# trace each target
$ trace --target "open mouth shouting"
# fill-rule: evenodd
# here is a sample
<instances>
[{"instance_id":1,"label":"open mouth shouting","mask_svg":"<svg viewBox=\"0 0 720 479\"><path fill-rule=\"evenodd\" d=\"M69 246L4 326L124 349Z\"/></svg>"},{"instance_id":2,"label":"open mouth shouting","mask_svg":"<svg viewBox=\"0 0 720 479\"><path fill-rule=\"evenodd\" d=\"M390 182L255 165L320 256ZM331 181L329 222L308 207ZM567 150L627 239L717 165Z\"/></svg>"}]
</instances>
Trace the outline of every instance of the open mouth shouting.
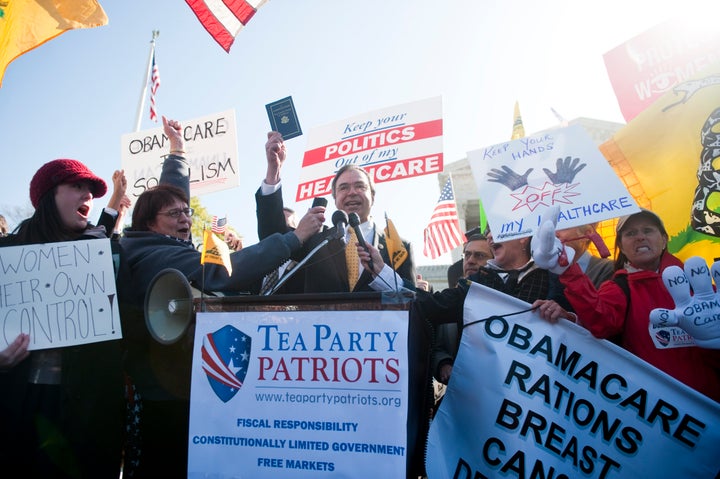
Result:
<instances>
[{"instance_id":1,"label":"open mouth shouting","mask_svg":"<svg viewBox=\"0 0 720 479\"><path fill-rule=\"evenodd\" d=\"M89 215L91 209L89 205L85 204L82 204L77 210L78 213L85 219L87 219Z\"/></svg>"},{"instance_id":2,"label":"open mouth shouting","mask_svg":"<svg viewBox=\"0 0 720 479\"><path fill-rule=\"evenodd\" d=\"M190 228L188 227L181 227L177 229L177 233L175 236L182 239L186 240L189 239L190 235Z\"/></svg>"}]
</instances>

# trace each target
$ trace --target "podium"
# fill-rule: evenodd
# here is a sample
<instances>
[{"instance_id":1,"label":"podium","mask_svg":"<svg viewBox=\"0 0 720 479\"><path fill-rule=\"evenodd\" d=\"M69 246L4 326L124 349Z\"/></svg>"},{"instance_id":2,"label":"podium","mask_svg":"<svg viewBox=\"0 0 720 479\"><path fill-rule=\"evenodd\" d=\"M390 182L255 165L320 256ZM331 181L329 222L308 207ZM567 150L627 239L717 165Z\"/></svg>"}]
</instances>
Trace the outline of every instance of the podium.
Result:
<instances>
[{"instance_id":1,"label":"podium","mask_svg":"<svg viewBox=\"0 0 720 479\"><path fill-rule=\"evenodd\" d=\"M408 394L401 404L407 405L406 448L406 477L415 479L424 473L424 460L426 441L434 398L429 368L432 331L429 325L414 312L414 293L396 293L362 292L357 293L307 294L294 294L263 296L231 296L217 297L209 296L193 298L193 309L195 313L230 313L237 312L286 314L290 315L300 312L319 311L326 315L333 312L370 311L398 311L407 313L407 388ZM211 321L209 316L203 315L203 321ZM296 477L308 477L300 475Z\"/></svg>"}]
</instances>

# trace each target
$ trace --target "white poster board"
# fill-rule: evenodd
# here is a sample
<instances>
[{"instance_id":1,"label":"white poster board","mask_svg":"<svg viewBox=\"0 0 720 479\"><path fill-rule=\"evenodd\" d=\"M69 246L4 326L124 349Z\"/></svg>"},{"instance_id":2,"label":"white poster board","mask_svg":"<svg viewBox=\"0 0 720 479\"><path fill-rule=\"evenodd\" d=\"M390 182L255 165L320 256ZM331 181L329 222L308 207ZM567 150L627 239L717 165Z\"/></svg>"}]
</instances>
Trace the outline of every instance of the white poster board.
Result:
<instances>
[{"instance_id":1,"label":"white poster board","mask_svg":"<svg viewBox=\"0 0 720 479\"><path fill-rule=\"evenodd\" d=\"M473 282L465 302L464 319L466 326L446 394L431 425L428 441L427 473L430 478L476 479L502 477L551 477L555 479L686 478L712 478L720 469L720 404L700 394L610 342L593 338L585 329L566 321L551 325L532 312L511 315L529 309L529 304Z\"/></svg>"},{"instance_id":2,"label":"white poster board","mask_svg":"<svg viewBox=\"0 0 720 479\"><path fill-rule=\"evenodd\" d=\"M110 243L109 239L86 240L8 247L0 248L0 350L4 349L22 332L30 335L29 350L35 350L85 344L123 338L116 295L116 287Z\"/></svg>"},{"instance_id":3,"label":"white poster board","mask_svg":"<svg viewBox=\"0 0 720 479\"><path fill-rule=\"evenodd\" d=\"M407 345L408 311L290 311L268 312L199 313L197 319L192 370L188 477L268 479L329 477L337 478L405 477L407 454L407 427L408 367Z\"/></svg>"},{"instance_id":4,"label":"white poster board","mask_svg":"<svg viewBox=\"0 0 720 479\"><path fill-rule=\"evenodd\" d=\"M190 166L190 186L192 196L229 189L239 185L239 168L235 111L228 110L195 119L181 121L185 152L185 156ZM133 200L150 187L157 186L162 169L163 157L169 153L169 139L164 135L162 127L126 134L121 137L121 163L128 181L127 195Z\"/></svg>"},{"instance_id":5,"label":"white poster board","mask_svg":"<svg viewBox=\"0 0 720 479\"><path fill-rule=\"evenodd\" d=\"M561 206L557 229L563 229L596 222L638 212L639 207L581 125L574 125L468 152L468 158L488 220L495 241L499 242L531 236L538 227L543 212L549 207Z\"/></svg>"},{"instance_id":6,"label":"white poster board","mask_svg":"<svg viewBox=\"0 0 720 479\"><path fill-rule=\"evenodd\" d=\"M307 141L295 202L329 194L331 190L331 181L337 170L346 165L351 164L362 167L373 177L375 184L443 172L442 117L442 97L428 99L372 111L311 129L307 134Z\"/></svg>"}]
</instances>

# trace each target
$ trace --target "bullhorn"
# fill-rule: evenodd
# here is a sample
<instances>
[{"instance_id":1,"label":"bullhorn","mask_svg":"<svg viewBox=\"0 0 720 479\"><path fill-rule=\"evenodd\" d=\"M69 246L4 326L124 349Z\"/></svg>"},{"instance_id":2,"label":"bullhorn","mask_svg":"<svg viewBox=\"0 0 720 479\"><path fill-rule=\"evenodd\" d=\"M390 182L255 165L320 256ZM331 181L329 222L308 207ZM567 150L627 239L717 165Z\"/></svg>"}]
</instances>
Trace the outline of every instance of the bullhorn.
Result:
<instances>
[{"instance_id":1,"label":"bullhorn","mask_svg":"<svg viewBox=\"0 0 720 479\"><path fill-rule=\"evenodd\" d=\"M150 283L145 299L144 309L146 325L151 335L157 342L167 345L177 342L185 333L194 318L193 299L201 295L200 290L193 288L183 274L178 269L168 268L157 273Z\"/></svg>"}]
</instances>

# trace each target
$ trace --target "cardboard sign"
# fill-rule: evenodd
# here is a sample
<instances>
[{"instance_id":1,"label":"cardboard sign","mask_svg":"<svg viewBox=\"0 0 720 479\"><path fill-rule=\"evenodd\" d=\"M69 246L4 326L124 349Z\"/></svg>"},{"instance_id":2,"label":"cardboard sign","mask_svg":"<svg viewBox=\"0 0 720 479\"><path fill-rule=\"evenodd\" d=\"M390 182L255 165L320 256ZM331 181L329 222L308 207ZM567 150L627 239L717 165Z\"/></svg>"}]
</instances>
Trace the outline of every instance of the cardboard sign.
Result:
<instances>
[{"instance_id":1,"label":"cardboard sign","mask_svg":"<svg viewBox=\"0 0 720 479\"><path fill-rule=\"evenodd\" d=\"M0 248L0 350L5 348L22 332L30 335L29 350L53 348L120 339L122 334L116 295L116 285L109 238Z\"/></svg>"},{"instance_id":2,"label":"cardboard sign","mask_svg":"<svg viewBox=\"0 0 720 479\"><path fill-rule=\"evenodd\" d=\"M235 114L234 109L196 119L182 121L185 155L190 165L190 182L191 194L196 195L229 189L239 185L239 170ZM164 156L169 154L169 142L161 127L123 135L121 141L121 160L128 182L127 194L133 200L147 189L158 185Z\"/></svg>"},{"instance_id":3,"label":"cardboard sign","mask_svg":"<svg viewBox=\"0 0 720 479\"><path fill-rule=\"evenodd\" d=\"M547 208L557 205L561 207L557 228L562 229L586 224L638 212L639 207L580 124L564 128L495 145L468 153L468 158L488 220L494 240L499 242L531 236L539 225L542 214Z\"/></svg>"}]
</instances>

